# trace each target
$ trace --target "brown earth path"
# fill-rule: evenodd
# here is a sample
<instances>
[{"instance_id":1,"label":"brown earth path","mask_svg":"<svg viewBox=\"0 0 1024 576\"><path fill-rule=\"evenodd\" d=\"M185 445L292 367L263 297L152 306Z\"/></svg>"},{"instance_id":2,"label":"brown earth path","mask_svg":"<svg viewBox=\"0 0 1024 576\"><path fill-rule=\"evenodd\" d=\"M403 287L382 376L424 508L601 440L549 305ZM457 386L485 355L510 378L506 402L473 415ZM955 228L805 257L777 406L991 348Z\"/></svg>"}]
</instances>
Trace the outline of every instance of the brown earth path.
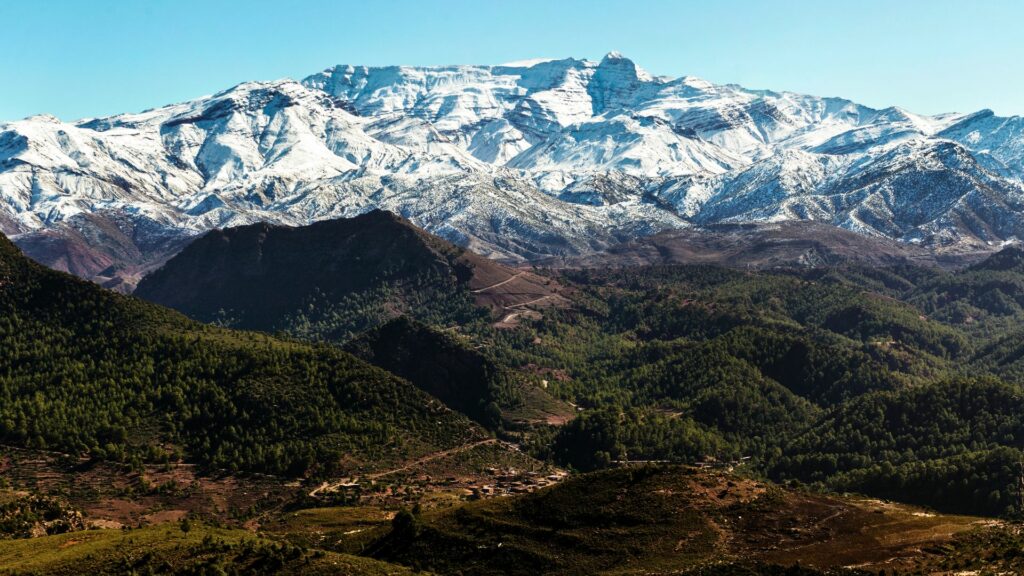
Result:
<instances>
[{"instance_id":1,"label":"brown earth path","mask_svg":"<svg viewBox=\"0 0 1024 576\"><path fill-rule=\"evenodd\" d=\"M520 271L504 280L483 288L476 289L469 291L473 294L477 294L499 287L516 279L525 274L525 271Z\"/></svg>"},{"instance_id":2,"label":"brown earth path","mask_svg":"<svg viewBox=\"0 0 1024 576\"><path fill-rule=\"evenodd\" d=\"M441 458L467 451L480 446L498 443L498 439L490 438L483 440L470 443L446 450L432 453L396 468L365 475L361 477L368 480L372 480L410 469ZM309 497L316 497L317 494L323 491L332 491L336 489L348 480L334 483L324 482L309 493Z\"/></svg>"}]
</instances>

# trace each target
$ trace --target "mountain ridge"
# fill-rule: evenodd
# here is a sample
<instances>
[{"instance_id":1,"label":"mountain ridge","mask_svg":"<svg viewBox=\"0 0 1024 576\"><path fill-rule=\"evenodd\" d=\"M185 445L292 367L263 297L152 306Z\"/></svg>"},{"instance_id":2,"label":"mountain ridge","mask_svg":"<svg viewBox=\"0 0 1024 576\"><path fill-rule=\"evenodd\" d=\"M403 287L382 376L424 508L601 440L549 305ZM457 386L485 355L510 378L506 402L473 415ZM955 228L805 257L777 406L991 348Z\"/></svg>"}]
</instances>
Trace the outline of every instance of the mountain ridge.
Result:
<instances>
[{"instance_id":1,"label":"mountain ridge","mask_svg":"<svg viewBox=\"0 0 1024 576\"><path fill-rule=\"evenodd\" d=\"M335 65L299 81L247 82L210 96L141 112L67 123L45 115L0 124L0 223L32 256L49 265L107 282L106 265L128 291L138 278L177 251L186 239L211 229L259 222L296 225L383 209L399 213L430 232L487 256L517 261L588 254L662 231L716 224L810 220L945 252L989 250L1024 236L1024 121L983 112L920 116L899 108L873 109L848 100L715 84L693 77L654 77L620 54L611 53L598 62L568 58L496 66L378 67ZM159 251L127 250L101 238L99 231L114 226L136 245L157 244ZM72 248L38 238L58 236Z\"/></svg>"}]
</instances>

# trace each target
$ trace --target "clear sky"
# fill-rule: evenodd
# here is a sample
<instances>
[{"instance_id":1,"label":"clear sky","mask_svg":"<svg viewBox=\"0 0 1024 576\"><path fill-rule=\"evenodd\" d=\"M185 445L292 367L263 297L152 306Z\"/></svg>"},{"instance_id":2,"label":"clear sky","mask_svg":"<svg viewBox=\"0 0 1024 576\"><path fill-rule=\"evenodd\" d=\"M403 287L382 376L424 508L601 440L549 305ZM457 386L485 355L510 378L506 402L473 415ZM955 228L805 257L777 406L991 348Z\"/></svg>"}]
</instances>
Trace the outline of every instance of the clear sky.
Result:
<instances>
[{"instance_id":1,"label":"clear sky","mask_svg":"<svg viewBox=\"0 0 1024 576\"><path fill-rule=\"evenodd\" d=\"M615 49L657 75L695 75L715 82L850 98L877 108L896 104L921 114L991 108L1001 114L1024 114L1024 0L619 0L337 0L0 0L0 120L46 112L67 119L136 111L212 93L246 80L300 78L334 64L491 64L536 57L599 58Z\"/></svg>"}]
</instances>

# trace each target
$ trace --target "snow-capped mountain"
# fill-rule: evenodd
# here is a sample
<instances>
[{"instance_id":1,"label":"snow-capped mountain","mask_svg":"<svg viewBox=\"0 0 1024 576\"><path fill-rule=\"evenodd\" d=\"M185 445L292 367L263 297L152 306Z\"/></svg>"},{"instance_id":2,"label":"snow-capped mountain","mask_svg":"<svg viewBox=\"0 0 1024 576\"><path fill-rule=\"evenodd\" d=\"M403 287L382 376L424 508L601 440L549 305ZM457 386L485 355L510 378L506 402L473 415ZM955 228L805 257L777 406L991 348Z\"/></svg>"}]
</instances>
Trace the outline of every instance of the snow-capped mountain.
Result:
<instances>
[{"instance_id":1,"label":"snow-capped mountain","mask_svg":"<svg viewBox=\"0 0 1024 576\"><path fill-rule=\"evenodd\" d=\"M995 117L989 110L969 115L920 116L895 107L878 111L846 100L715 85L699 79L655 77L616 52L600 60L535 60L496 66L386 67L335 66L301 81L247 82L215 95L134 114L64 123L46 115L0 124L0 226L34 257L87 277L120 277L130 281L177 250L187 238L208 229L260 221L300 224L384 208L402 215L428 230L487 255L517 259L590 252L660 230L723 223L812 219L856 231L942 249L974 249L1024 236L1024 119Z\"/></svg>"}]
</instances>

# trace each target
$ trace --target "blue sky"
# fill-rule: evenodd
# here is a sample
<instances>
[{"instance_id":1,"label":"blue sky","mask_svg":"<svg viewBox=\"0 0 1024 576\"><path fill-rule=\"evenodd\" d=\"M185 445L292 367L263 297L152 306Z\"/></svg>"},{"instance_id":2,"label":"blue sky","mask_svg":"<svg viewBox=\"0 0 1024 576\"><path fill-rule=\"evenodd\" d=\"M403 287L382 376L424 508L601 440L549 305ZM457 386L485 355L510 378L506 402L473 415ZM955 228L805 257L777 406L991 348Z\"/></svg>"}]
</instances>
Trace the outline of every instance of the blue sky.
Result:
<instances>
[{"instance_id":1,"label":"blue sky","mask_svg":"<svg viewBox=\"0 0 1024 576\"><path fill-rule=\"evenodd\" d=\"M67 119L134 111L197 97L246 81L305 76L333 64L404 64L497 63L535 57L599 58L610 50L618 50L655 74L699 76L715 82L850 98L877 108L896 104L923 114L991 108L1002 114L1024 114L1024 3L1017 0L817 0L631 0L518 0L228 1L204 0L1 0L0 17L6 31L0 38L0 120L46 112Z\"/></svg>"}]
</instances>

